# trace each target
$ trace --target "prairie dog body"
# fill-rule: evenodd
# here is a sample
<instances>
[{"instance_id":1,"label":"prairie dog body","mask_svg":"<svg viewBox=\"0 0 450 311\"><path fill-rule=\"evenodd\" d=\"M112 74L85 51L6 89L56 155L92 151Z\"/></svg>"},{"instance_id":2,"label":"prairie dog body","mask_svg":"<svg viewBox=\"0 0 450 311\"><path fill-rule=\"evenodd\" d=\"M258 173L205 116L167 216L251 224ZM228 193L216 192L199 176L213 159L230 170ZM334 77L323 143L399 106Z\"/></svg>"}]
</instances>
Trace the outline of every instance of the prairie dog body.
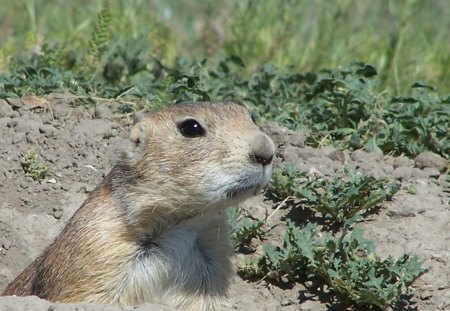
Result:
<instances>
[{"instance_id":1,"label":"prairie dog body","mask_svg":"<svg viewBox=\"0 0 450 311\"><path fill-rule=\"evenodd\" d=\"M198 103L172 106L150 114L132 126L128 143L119 160L108 175L79 208L53 243L18 276L4 291L2 295L35 295L51 301L68 302L86 302L129 305L151 302L188 310L221 310L233 271L230 260L232 254L224 209L258 193L269 182L275 148L271 140L254 125L246 108L232 103Z\"/></svg>"}]
</instances>

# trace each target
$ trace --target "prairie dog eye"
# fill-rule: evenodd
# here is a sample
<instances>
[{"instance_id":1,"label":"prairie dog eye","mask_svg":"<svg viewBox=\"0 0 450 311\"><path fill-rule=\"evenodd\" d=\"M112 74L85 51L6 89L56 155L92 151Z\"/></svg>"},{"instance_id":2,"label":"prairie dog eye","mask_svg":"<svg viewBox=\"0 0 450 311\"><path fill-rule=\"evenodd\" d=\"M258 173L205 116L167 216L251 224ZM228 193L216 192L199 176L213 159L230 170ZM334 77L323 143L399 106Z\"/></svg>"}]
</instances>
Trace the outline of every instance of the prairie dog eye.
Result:
<instances>
[{"instance_id":1,"label":"prairie dog eye","mask_svg":"<svg viewBox=\"0 0 450 311\"><path fill-rule=\"evenodd\" d=\"M259 116L257 112L251 112L250 115L251 119L253 123L257 124L258 120L259 120Z\"/></svg>"},{"instance_id":2,"label":"prairie dog eye","mask_svg":"<svg viewBox=\"0 0 450 311\"><path fill-rule=\"evenodd\" d=\"M181 134L186 137L191 138L202 136L206 133L205 129L201 126L199 122L194 119L188 119L183 121L178 124L178 128Z\"/></svg>"}]
</instances>

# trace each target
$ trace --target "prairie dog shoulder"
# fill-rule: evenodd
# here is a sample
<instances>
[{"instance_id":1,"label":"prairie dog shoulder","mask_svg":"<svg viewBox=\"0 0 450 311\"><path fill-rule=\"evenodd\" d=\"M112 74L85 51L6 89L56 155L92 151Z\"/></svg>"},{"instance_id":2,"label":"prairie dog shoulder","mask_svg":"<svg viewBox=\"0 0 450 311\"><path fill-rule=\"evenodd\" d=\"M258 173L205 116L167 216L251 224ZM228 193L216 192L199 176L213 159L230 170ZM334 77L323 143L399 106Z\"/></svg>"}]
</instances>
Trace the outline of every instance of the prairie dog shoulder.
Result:
<instances>
[{"instance_id":1,"label":"prairie dog shoulder","mask_svg":"<svg viewBox=\"0 0 450 311\"><path fill-rule=\"evenodd\" d=\"M275 148L270 138L261 132L253 123L247 109L234 103L190 103L163 108L144 117L131 127L129 139L116 165L73 216L55 241L8 286L3 295L35 295L53 301L106 303L124 305L151 302L191 310L220 309L232 276L230 258L232 251L230 246L224 209L260 192L269 181Z\"/></svg>"}]
</instances>

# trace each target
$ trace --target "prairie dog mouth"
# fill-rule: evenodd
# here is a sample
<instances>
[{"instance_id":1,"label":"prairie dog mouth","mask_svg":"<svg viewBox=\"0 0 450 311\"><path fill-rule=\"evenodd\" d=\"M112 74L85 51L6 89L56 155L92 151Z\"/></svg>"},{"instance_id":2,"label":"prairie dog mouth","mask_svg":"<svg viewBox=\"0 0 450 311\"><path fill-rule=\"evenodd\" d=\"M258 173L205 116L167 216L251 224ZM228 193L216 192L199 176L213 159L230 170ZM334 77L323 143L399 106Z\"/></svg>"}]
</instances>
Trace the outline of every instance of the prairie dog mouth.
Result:
<instances>
[{"instance_id":1,"label":"prairie dog mouth","mask_svg":"<svg viewBox=\"0 0 450 311\"><path fill-rule=\"evenodd\" d=\"M245 199L250 197L255 196L265 188L268 184L270 180L271 170L271 166L269 166L261 171L254 172L256 171L245 173L243 171L238 179L229 184L224 194L227 199Z\"/></svg>"},{"instance_id":2,"label":"prairie dog mouth","mask_svg":"<svg viewBox=\"0 0 450 311\"><path fill-rule=\"evenodd\" d=\"M231 199L231 198L235 198L242 195L250 195L254 196L258 194L258 192L262 190L263 186L259 184L255 184L257 185L251 185L235 187L230 189L226 192L226 198Z\"/></svg>"}]
</instances>

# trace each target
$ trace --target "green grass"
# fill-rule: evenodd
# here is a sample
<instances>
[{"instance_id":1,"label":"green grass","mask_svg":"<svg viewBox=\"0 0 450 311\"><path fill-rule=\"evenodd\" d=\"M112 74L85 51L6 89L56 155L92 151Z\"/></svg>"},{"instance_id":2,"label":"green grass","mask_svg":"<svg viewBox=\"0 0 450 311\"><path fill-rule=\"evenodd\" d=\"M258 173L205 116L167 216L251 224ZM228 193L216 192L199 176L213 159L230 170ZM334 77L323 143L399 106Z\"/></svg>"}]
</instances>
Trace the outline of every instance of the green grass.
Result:
<instances>
[{"instance_id":1,"label":"green grass","mask_svg":"<svg viewBox=\"0 0 450 311\"><path fill-rule=\"evenodd\" d=\"M30 61L34 53L45 45L58 44L68 51L75 52L77 60L88 52L88 45L97 20L97 13L106 8L111 13L112 41L139 41L148 47L144 54L156 57L173 66L177 56L209 56L235 54L241 56L247 63L249 72L253 71L263 63L273 63L279 66L294 65L297 71L303 72L331 68L346 67L351 61L362 61L374 65L381 73L379 84L381 90L388 88L395 94L407 94L415 80L423 80L438 87L439 92L447 91L450 74L450 56L448 49L450 22L450 4L445 0L429 1L407 0L387 0L372 2L364 2L353 0L327 1L291 0L232 1L220 2L210 0L194 1L152 1L136 0L127 2L119 1L88 1L25 0L21 1L5 1L0 12L0 34L1 58L0 67L3 71L11 66L11 58L20 55L21 59Z\"/></svg>"}]
</instances>

